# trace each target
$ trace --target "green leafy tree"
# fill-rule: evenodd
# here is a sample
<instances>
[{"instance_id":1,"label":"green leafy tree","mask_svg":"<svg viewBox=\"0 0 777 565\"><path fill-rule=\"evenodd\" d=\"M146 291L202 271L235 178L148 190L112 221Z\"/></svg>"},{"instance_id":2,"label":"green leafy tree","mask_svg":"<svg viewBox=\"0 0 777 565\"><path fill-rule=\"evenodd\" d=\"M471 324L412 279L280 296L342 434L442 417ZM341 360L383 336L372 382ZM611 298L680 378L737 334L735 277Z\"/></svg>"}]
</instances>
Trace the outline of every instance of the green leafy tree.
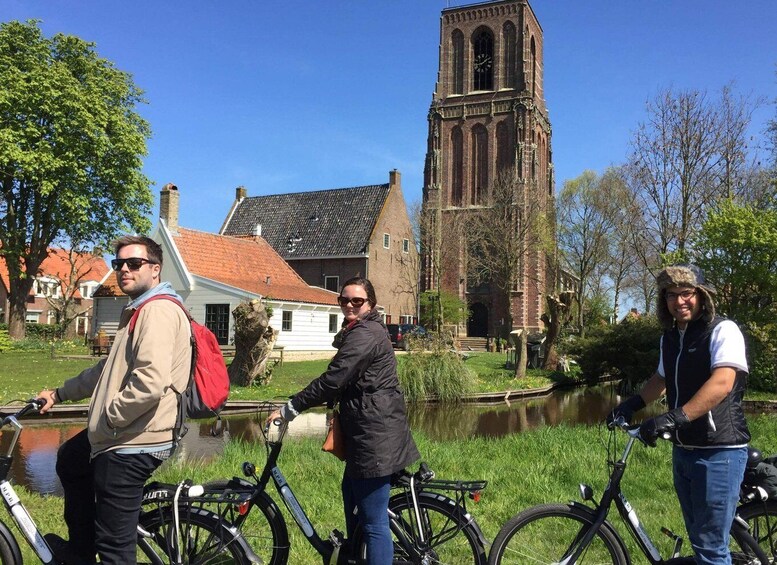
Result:
<instances>
[{"instance_id":1,"label":"green leafy tree","mask_svg":"<svg viewBox=\"0 0 777 565\"><path fill-rule=\"evenodd\" d=\"M750 322L762 323L773 322L772 308L777 304L777 208L759 208L749 205L740 205L730 200L724 202L708 216L694 242L695 262L704 269L708 279L716 286L718 309L741 323Z\"/></svg>"},{"instance_id":2,"label":"green leafy tree","mask_svg":"<svg viewBox=\"0 0 777 565\"><path fill-rule=\"evenodd\" d=\"M147 217L153 201L148 180L140 170L151 128L134 109L144 100L130 75L115 68L111 62L98 56L93 44L73 36L58 34L46 39L35 21L0 23L0 242L0 253L6 260L11 280L9 332L13 338L23 338L25 330L26 298L50 245L58 241L87 241L102 245L125 231L145 232L151 227Z\"/></svg>"},{"instance_id":3,"label":"green leafy tree","mask_svg":"<svg viewBox=\"0 0 777 565\"><path fill-rule=\"evenodd\" d=\"M446 324L457 325L466 321L469 316L469 312L466 302L453 293L442 290L428 290L420 294L420 302L421 324L428 328L432 328L436 327L436 320L439 313L441 312Z\"/></svg>"}]
</instances>

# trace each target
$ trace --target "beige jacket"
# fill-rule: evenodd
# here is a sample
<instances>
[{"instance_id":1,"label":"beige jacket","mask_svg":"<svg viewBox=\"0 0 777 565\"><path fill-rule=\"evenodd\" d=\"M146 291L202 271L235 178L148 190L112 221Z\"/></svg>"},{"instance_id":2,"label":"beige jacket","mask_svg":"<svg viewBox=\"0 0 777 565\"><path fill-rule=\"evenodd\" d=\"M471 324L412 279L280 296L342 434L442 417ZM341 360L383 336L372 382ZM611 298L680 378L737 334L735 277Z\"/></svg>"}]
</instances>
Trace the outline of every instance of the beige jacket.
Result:
<instances>
[{"instance_id":1,"label":"beige jacket","mask_svg":"<svg viewBox=\"0 0 777 565\"><path fill-rule=\"evenodd\" d=\"M103 451L130 446L148 446L171 442L177 415L177 397L174 389L180 392L184 391L189 381L191 362L191 328L185 313L177 304L166 300L157 300L141 308L132 337L128 333L128 323L135 309L128 308L123 311L115 340L108 356L93 367L66 381L57 391L61 400L80 400L91 396L88 418L88 434L93 456Z\"/></svg>"}]
</instances>

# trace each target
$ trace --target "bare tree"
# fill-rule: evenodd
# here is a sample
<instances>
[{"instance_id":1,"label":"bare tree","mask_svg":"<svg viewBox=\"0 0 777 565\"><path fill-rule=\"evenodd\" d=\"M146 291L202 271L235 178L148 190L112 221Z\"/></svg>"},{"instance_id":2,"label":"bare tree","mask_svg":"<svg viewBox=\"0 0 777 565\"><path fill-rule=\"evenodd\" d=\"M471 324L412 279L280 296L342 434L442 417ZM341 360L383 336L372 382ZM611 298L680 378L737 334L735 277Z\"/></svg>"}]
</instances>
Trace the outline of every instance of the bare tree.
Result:
<instances>
[{"instance_id":1,"label":"bare tree","mask_svg":"<svg viewBox=\"0 0 777 565\"><path fill-rule=\"evenodd\" d=\"M725 87L719 99L710 99L704 91L665 89L647 103L647 120L639 125L632 139L632 149L628 165L631 188L643 212L644 242L652 248L641 253L643 257L660 258L673 251L684 253L688 242L702 222L708 208L735 187L747 149L745 134L755 103L747 98L735 98L729 87ZM652 271L658 266L645 264L645 268Z\"/></svg>"},{"instance_id":2,"label":"bare tree","mask_svg":"<svg viewBox=\"0 0 777 565\"><path fill-rule=\"evenodd\" d=\"M468 239L467 274L477 282L493 284L498 290L505 307L508 328L513 328L512 293L529 284L538 284L524 267L528 258L546 252L545 245L547 241L548 219L542 203L536 196L528 194L527 183L518 179L514 173L504 171L499 174L491 187L490 200L487 206L470 214L467 224Z\"/></svg>"},{"instance_id":3,"label":"bare tree","mask_svg":"<svg viewBox=\"0 0 777 565\"><path fill-rule=\"evenodd\" d=\"M437 296L433 301L433 329L440 332L449 321L444 317L443 298L446 278L458 278L457 265L462 248L467 244L464 236L465 222L460 221L456 211L448 211L444 213L437 208L427 207L421 210L419 223L422 270L420 275L426 279L422 286ZM454 285L447 286L455 288Z\"/></svg>"},{"instance_id":4,"label":"bare tree","mask_svg":"<svg viewBox=\"0 0 777 565\"><path fill-rule=\"evenodd\" d=\"M67 272L67 278L59 280L60 292L58 296L47 296L47 301L51 310L55 313L55 320L61 327L62 336L69 335L68 329L75 319L89 312L92 306L86 307L82 306L79 297L81 285L85 280L92 280L97 272L102 276L102 271L98 271L99 263L103 261L100 256L103 252L98 248L88 252L83 245L73 243L68 250L58 250L52 251L63 259L67 264L66 268L59 272Z\"/></svg>"}]
</instances>

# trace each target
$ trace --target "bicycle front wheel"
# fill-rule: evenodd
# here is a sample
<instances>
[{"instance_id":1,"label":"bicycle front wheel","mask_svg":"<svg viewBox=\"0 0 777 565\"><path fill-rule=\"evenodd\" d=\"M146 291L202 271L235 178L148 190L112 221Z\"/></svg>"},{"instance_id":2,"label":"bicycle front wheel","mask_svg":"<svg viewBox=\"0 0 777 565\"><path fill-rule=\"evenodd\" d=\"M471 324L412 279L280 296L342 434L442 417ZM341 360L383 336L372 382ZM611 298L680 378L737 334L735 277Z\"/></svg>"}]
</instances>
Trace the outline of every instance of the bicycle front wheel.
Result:
<instances>
[{"instance_id":1,"label":"bicycle front wheel","mask_svg":"<svg viewBox=\"0 0 777 565\"><path fill-rule=\"evenodd\" d=\"M253 498L248 513L245 517L235 521L240 527L243 536L248 544L264 565L285 565L288 561L290 547L289 536L285 521L278 506L266 492L262 492ZM234 481L215 481L205 484L206 491L217 492L235 488Z\"/></svg>"},{"instance_id":2,"label":"bicycle front wheel","mask_svg":"<svg viewBox=\"0 0 777 565\"><path fill-rule=\"evenodd\" d=\"M750 529L750 533L767 556L770 564L777 564L777 501L773 500L768 500L764 502L755 501L745 504L737 508L737 515L747 522Z\"/></svg>"},{"instance_id":3,"label":"bicycle front wheel","mask_svg":"<svg viewBox=\"0 0 777 565\"><path fill-rule=\"evenodd\" d=\"M394 564L430 565L435 564L486 565L487 557L480 530L473 518L462 510L451 498L436 493L422 492L418 496L419 510L417 514L410 498L399 494L389 501L389 514L394 544ZM367 564L366 541L358 534L354 544L358 549L359 563Z\"/></svg>"},{"instance_id":4,"label":"bicycle front wheel","mask_svg":"<svg viewBox=\"0 0 777 565\"><path fill-rule=\"evenodd\" d=\"M511 518L502 528L493 542L489 558L489 565L528 564L554 564L561 563L579 548L579 543L593 524L593 514L578 507L566 504L546 504L530 508ZM621 542L609 528L601 527L588 545L574 562L578 565L626 565L628 561L623 551Z\"/></svg>"},{"instance_id":5,"label":"bicycle front wheel","mask_svg":"<svg viewBox=\"0 0 777 565\"><path fill-rule=\"evenodd\" d=\"M217 565L236 564L241 565L251 563L250 552L239 530L223 520L215 513L199 508L180 508L178 531L174 525L172 506L162 506L141 515L139 525L143 533L138 539L139 553L138 563L147 563L156 564L176 561L189 565Z\"/></svg>"},{"instance_id":6,"label":"bicycle front wheel","mask_svg":"<svg viewBox=\"0 0 777 565\"><path fill-rule=\"evenodd\" d=\"M746 526L735 520L731 528L729 548L733 565L770 565L771 560L760 546Z\"/></svg>"}]
</instances>

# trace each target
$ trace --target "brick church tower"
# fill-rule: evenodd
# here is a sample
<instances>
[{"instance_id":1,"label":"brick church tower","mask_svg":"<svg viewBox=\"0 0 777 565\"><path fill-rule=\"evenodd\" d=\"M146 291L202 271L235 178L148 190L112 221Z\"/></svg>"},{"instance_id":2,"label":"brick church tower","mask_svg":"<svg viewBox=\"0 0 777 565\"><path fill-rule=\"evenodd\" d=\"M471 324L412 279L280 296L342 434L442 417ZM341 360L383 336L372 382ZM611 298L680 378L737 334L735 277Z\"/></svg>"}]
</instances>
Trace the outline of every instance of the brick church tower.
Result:
<instances>
[{"instance_id":1,"label":"brick church tower","mask_svg":"<svg viewBox=\"0 0 777 565\"><path fill-rule=\"evenodd\" d=\"M554 183L551 159L551 129L543 89L543 32L527 0L502 0L443 9L441 16L438 78L428 117L429 129L423 195L423 263L422 286L423 290L441 288L466 300L471 312L469 321L458 328L458 335L479 336L505 336L510 330L508 321L511 314L513 327L541 328L546 283L550 281L545 253L535 244L523 255L508 302L493 281L476 280L468 269L468 256L474 246L467 236L467 217L493 207L494 182L508 177L526 214L546 213L551 218L554 208Z\"/></svg>"}]
</instances>

